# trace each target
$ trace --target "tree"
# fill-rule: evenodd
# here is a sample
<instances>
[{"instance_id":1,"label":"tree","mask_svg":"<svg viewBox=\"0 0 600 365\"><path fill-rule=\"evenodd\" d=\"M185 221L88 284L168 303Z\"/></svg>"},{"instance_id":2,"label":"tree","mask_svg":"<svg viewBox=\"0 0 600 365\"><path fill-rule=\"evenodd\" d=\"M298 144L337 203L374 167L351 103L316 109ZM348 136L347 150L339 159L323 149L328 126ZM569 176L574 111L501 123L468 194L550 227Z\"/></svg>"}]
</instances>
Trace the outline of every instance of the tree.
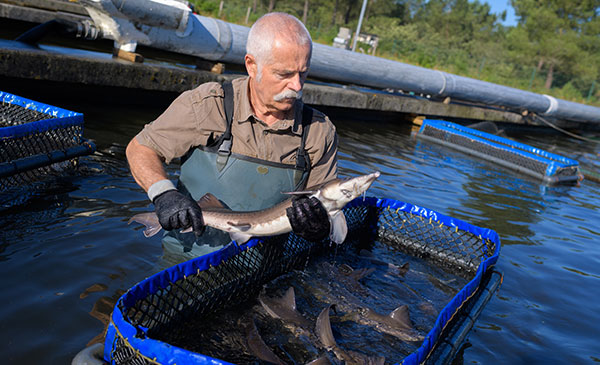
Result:
<instances>
[{"instance_id":1,"label":"tree","mask_svg":"<svg viewBox=\"0 0 600 365\"><path fill-rule=\"evenodd\" d=\"M537 62L539 70L544 66L547 70L545 88L551 89L557 71L570 76L597 75L597 67L593 66L593 61L586 59L590 56L585 50L586 26L597 18L598 2L593 0L511 0L519 21L516 32L520 33L516 38L522 39L527 36L525 53ZM523 48L513 43L512 47ZM582 65L581 60L585 60Z\"/></svg>"}]
</instances>

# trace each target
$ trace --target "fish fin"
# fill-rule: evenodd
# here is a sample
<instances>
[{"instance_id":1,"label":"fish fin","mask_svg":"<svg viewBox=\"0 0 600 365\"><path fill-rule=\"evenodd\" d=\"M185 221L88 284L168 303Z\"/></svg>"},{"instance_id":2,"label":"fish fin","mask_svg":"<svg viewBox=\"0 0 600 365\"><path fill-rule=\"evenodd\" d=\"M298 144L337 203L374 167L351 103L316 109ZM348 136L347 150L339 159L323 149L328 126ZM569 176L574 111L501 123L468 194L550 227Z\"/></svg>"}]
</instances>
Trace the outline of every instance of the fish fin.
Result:
<instances>
[{"instance_id":1,"label":"fish fin","mask_svg":"<svg viewBox=\"0 0 600 365\"><path fill-rule=\"evenodd\" d=\"M159 225L148 227L143 231L144 236L147 238L151 237L157 234L162 228L159 223Z\"/></svg>"},{"instance_id":2,"label":"fish fin","mask_svg":"<svg viewBox=\"0 0 600 365\"><path fill-rule=\"evenodd\" d=\"M331 349L337 346L331 327L329 313L332 306L331 304L324 308L321 312L317 318L315 331L318 337L321 342L327 349Z\"/></svg>"},{"instance_id":3,"label":"fish fin","mask_svg":"<svg viewBox=\"0 0 600 365\"><path fill-rule=\"evenodd\" d=\"M365 277L369 275L376 270L374 269L376 268L363 268L354 270L353 271L350 275L352 277L356 280L360 280Z\"/></svg>"},{"instance_id":4,"label":"fish fin","mask_svg":"<svg viewBox=\"0 0 600 365\"><path fill-rule=\"evenodd\" d=\"M293 309L291 310L296 310L296 303L294 287L291 286L286 292L282 298L281 297L283 304L287 307Z\"/></svg>"},{"instance_id":5,"label":"fish fin","mask_svg":"<svg viewBox=\"0 0 600 365\"><path fill-rule=\"evenodd\" d=\"M269 348L260 335L253 319L250 319L244 326L246 330L247 342L248 348L253 355L260 359L270 363L276 364L283 365L283 363L279 357Z\"/></svg>"},{"instance_id":6,"label":"fish fin","mask_svg":"<svg viewBox=\"0 0 600 365\"><path fill-rule=\"evenodd\" d=\"M402 305L391 312L389 316L398 326L403 328L410 329L413 327L410 319L408 305Z\"/></svg>"},{"instance_id":7,"label":"fish fin","mask_svg":"<svg viewBox=\"0 0 600 365\"><path fill-rule=\"evenodd\" d=\"M289 287L285 294L279 298L269 298L265 297L263 293L259 293L259 301L263 307L272 317L277 318L283 318L277 313L276 306L281 306L289 309L295 311L296 307L295 294L294 287Z\"/></svg>"},{"instance_id":8,"label":"fish fin","mask_svg":"<svg viewBox=\"0 0 600 365\"><path fill-rule=\"evenodd\" d=\"M197 202L201 209L218 209L231 210L228 206L217 198L217 197L210 193L207 193L201 197Z\"/></svg>"},{"instance_id":9,"label":"fish fin","mask_svg":"<svg viewBox=\"0 0 600 365\"><path fill-rule=\"evenodd\" d=\"M252 236L244 233L238 232L229 232L229 233L231 240L235 241L239 244L242 244L247 242Z\"/></svg>"},{"instance_id":10,"label":"fish fin","mask_svg":"<svg viewBox=\"0 0 600 365\"><path fill-rule=\"evenodd\" d=\"M302 191L298 191L286 192L282 192L282 194L291 195L311 195L316 193L318 191L312 190L306 190Z\"/></svg>"},{"instance_id":11,"label":"fish fin","mask_svg":"<svg viewBox=\"0 0 600 365\"><path fill-rule=\"evenodd\" d=\"M226 223L236 229L241 231L244 232L248 231L252 226L250 223L243 223L237 222L237 223L229 221Z\"/></svg>"},{"instance_id":12,"label":"fish fin","mask_svg":"<svg viewBox=\"0 0 600 365\"><path fill-rule=\"evenodd\" d=\"M331 364L331 362L326 356L322 356L318 358L311 361L307 364L305 365L326 365Z\"/></svg>"},{"instance_id":13,"label":"fish fin","mask_svg":"<svg viewBox=\"0 0 600 365\"><path fill-rule=\"evenodd\" d=\"M148 212L146 213L142 213L134 215L133 217L129 219L128 224L134 222L142 224L146 227L143 232L145 237L150 237L158 233L162 228L158 220L158 218L154 212Z\"/></svg>"},{"instance_id":14,"label":"fish fin","mask_svg":"<svg viewBox=\"0 0 600 365\"><path fill-rule=\"evenodd\" d=\"M337 244L341 244L345 240L348 230L346 219L344 214L341 210L329 217L331 225L330 239Z\"/></svg>"},{"instance_id":15,"label":"fish fin","mask_svg":"<svg viewBox=\"0 0 600 365\"><path fill-rule=\"evenodd\" d=\"M280 318L280 316L272 309L271 300L263 295L265 294L261 292L258 297L259 302L265 311L274 318Z\"/></svg>"}]
</instances>

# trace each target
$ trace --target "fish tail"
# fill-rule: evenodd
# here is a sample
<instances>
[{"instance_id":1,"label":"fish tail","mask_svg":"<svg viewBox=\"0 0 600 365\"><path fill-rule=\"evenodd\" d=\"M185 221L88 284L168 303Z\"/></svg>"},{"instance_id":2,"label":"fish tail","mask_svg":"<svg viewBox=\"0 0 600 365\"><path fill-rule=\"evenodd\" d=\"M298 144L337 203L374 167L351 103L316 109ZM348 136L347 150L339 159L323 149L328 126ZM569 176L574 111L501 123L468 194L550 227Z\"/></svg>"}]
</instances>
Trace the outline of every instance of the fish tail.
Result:
<instances>
[{"instance_id":1,"label":"fish tail","mask_svg":"<svg viewBox=\"0 0 600 365\"><path fill-rule=\"evenodd\" d=\"M128 224L130 224L133 222L140 223L146 227L143 232L145 237L151 237L158 233L162 228L155 213L152 212L148 213L142 213L134 215L133 217L129 219Z\"/></svg>"}]
</instances>

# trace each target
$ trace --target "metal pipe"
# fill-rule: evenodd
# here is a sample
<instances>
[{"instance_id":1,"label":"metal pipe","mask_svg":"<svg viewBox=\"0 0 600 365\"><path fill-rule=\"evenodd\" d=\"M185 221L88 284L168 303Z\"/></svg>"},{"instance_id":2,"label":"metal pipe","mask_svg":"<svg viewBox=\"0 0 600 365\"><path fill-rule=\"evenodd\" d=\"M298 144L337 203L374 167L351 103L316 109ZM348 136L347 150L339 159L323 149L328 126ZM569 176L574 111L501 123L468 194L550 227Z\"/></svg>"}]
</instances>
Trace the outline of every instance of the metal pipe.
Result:
<instances>
[{"instance_id":1,"label":"metal pipe","mask_svg":"<svg viewBox=\"0 0 600 365\"><path fill-rule=\"evenodd\" d=\"M352 47L352 48L353 53L356 49L356 47L362 24L366 7L368 0L363 0L361 11L359 17L357 28L354 39Z\"/></svg>"},{"instance_id":2,"label":"metal pipe","mask_svg":"<svg viewBox=\"0 0 600 365\"><path fill-rule=\"evenodd\" d=\"M311 76L332 81L385 89L396 89L455 99L505 107L520 110L525 110L560 119L600 123L600 108L553 98L549 96L429 69L324 45L314 44L310 72ZM121 14L109 14L117 9L111 0L80 0L86 7L99 28L118 44L129 44L133 42L170 51L197 56L209 60L240 64L244 63L245 47L249 28L216 19L193 14L188 10L186 16L177 17L181 22L177 28L153 26L137 23L135 27ZM141 6L137 18L142 19L147 8ZM159 2L172 3L176 0L145 0L154 3ZM152 19L159 19L158 14L153 14ZM139 4L141 0L134 0Z\"/></svg>"}]
</instances>

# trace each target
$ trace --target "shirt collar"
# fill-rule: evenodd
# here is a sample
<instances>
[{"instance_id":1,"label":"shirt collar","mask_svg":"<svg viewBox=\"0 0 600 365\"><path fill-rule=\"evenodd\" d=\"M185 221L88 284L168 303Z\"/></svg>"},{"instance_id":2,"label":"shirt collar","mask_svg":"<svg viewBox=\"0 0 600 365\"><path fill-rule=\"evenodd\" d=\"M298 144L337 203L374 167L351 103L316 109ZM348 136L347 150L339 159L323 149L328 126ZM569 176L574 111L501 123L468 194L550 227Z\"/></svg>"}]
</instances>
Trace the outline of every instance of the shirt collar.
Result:
<instances>
[{"instance_id":1,"label":"shirt collar","mask_svg":"<svg viewBox=\"0 0 600 365\"><path fill-rule=\"evenodd\" d=\"M249 99L249 77L244 77L234 89L234 93L237 97L234 100L239 101L235 107L233 119L239 123L242 123L254 121L262 123L254 114ZM266 129L276 131L284 131L282 130L290 129L293 134L302 135L302 117L303 103L301 100L297 100L294 106L294 113L295 119L287 119L281 120L271 126L265 126Z\"/></svg>"}]
</instances>

